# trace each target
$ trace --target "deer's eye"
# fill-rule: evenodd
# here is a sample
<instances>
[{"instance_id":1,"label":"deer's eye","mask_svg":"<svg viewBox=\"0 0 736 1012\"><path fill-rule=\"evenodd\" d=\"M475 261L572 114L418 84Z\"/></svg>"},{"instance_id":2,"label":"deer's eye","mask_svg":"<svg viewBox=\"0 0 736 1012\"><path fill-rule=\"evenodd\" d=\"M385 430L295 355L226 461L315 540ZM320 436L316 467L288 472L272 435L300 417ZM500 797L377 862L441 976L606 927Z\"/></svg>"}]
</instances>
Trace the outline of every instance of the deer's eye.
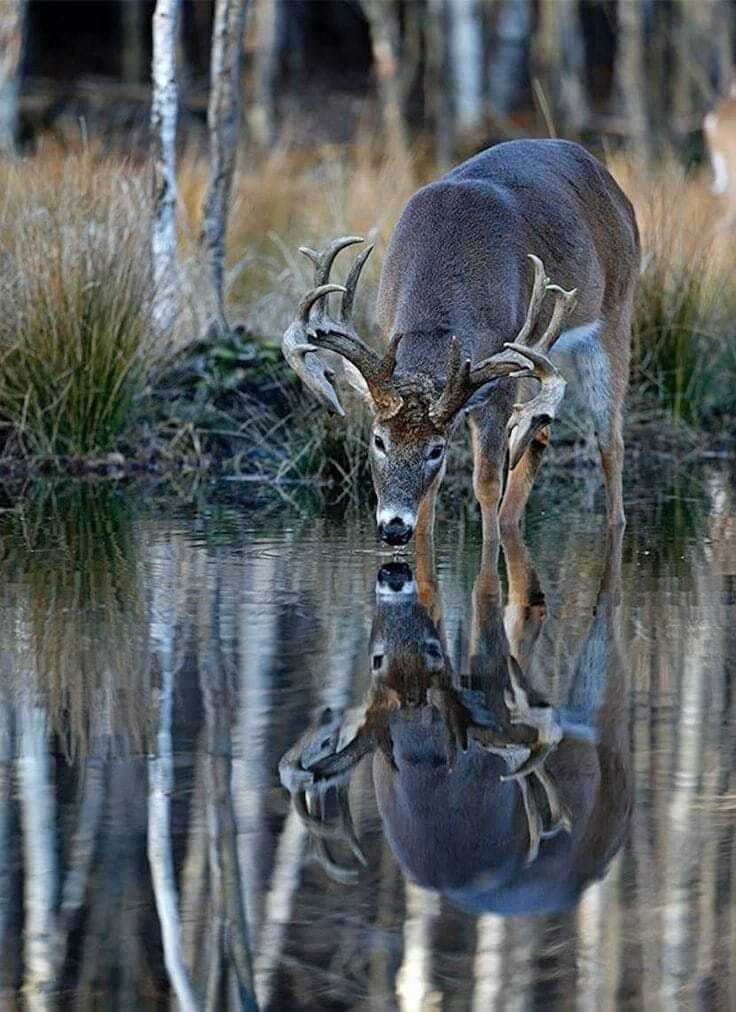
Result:
<instances>
[{"instance_id":1,"label":"deer's eye","mask_svg":"<svg viewBox=\"0 0 736 1012\"><path fill-rule=\"evenodd\" d=\"M386 451L385 443L381 437L375 434L374 439L374 445L377 450L381 453L385 453Z\"/></svg>"},{"instance_id":2,"label":"deer's eye","mask_svg":"<svg viewBox=\"0 0 736 1012\"><path fill-rule=\"evenodd\" d=\"M442 457L444 450L444 446L441 444L437 444L431 447L427 455L427 459L431 461L438 461Z\"/></svg>"},{"instance_id":3,"label":"deer's eye","mask_svg":"<svg viewBox=\"0 0 736 1012\"><path fill-rule=\"evenodd\" d=\"M383 661L383 654L375 654L372 659L372 668L374 671L380 669Z\"/></svg>"}]
</instances>

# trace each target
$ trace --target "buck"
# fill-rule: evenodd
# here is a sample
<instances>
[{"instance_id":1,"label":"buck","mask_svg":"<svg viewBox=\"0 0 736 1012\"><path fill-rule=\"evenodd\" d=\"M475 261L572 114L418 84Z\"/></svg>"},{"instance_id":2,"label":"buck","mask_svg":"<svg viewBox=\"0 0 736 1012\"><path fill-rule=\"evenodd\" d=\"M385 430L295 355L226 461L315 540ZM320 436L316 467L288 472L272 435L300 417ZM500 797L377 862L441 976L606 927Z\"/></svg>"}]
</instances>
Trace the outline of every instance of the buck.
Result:
<instances>
[{"instance_id":1,"label":"buck","mask_svg":"<svg viewBox=\"0 0 736 1012\"><path fill-rule=\"evenodd\" d=\"M490 540L519 523L568 380L574 380L593 418L602 463L609 526L624 525L622 410L629 370L632 304L639 267L639 238L632 206L606 169L580 145L556 139L505 142L481 153L420 190L409 200L394 230L383 265L378 293L377 320L388 349L380 356L357 335L352 318L356 287L371 246L355 260L344 286L330 282L332 265L340 250L364 240L352 236L337 239L322 250L301 249L314 264L314 287L304 296L282 342L283 354L306 386L330 411L345 414L335 382L341 376L364 398L372 413L369 454L377 502L377 524L381 540L396 546L433 531L436 498L445 470L448 443L461 417L468 416L474 455L473 487L482 512L484 539ZM537 394L521 404L514 401L525 394L531 378L540 384ZM330 314L331 294L342 293L338 314Z\"/></svg>"},{"instance_id":2,"label":"buck","mask_svg":"<svg viewBox=\"0 0 736 1012\"><path fill-rule=\"evenodd\" d=\"M736 211L736 78L732 83L728 94L720 99L705 117L703 123L704 134L712 165L714 176L711 192L727 197L731 206L732 217Z\"/></svg>"},{"instance_id":3,"label":"buck","mask_svg":"<svg viewBox=\"0 0 736 1012\"><path fill-rule=\"evenodd\" d=\"M377 581L377 602L370 643L372 682L365 703L345 712L324 711L281 760L279 771L297 812L309 829L319 861L330 876L348 884L359 878L358 866L338 859L336 848L344 845L361 865L367 863L351 820L348 787L353 769L372 752L375 796L387 839L407 875L420 885L441 891L465 909L511 914L555 912L571 907L588 883L601 876L624 840L631 807L631 779L624 670L618 639L621 535L612 533L595 605L578 649L554 676L565 687L559 710L549 705L549 658L570 656L556 647L570 632L558 624L551 649L542 634L547 620L538 581L517 534L503 543L510 583L509 604L504 615L496 568L484 557L474 588L469 673L461 678L453 673L446 646L436 581L397 562L381 568Z\"/></svg>"}]
</instances>

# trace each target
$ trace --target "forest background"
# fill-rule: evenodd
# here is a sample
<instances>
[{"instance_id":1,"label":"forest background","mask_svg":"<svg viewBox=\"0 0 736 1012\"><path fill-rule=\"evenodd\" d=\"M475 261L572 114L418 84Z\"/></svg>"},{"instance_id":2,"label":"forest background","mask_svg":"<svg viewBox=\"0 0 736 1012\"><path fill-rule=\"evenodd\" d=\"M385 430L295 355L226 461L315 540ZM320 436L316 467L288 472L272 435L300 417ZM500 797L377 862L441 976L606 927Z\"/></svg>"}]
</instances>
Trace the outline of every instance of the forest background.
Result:
<instances>
[{"instance_id":1,"label":"forest background","mask_svg":"<svg viewBox=\"0 0 736 1012\"><path fill-rule=\"evenodd\" d=\"M347 421L327 417L280 361L279 339L311 277L299 245L317 247L338 234L362 235L377 243L359 294L362 332L376 335L373 306L383 251L403 204L417 187L488 144L521 136L561 136L581 141L604 160L636 205L645 254L636 313L627 431L630 455L674 459L729 453L735 436L736 292L729 192L715 196L703 141L703 118L732 83L736 6L729 0L221 0L95 2L0 0L0 260L0 466L9 473L64 470L121 474L143 470L219 470L277 482L317 480L355 492L365 486L365 419L357 412ZM558 428L554 461L560 466L589 459L584 423L573 410Z\"/></svg>"}]
</instances>

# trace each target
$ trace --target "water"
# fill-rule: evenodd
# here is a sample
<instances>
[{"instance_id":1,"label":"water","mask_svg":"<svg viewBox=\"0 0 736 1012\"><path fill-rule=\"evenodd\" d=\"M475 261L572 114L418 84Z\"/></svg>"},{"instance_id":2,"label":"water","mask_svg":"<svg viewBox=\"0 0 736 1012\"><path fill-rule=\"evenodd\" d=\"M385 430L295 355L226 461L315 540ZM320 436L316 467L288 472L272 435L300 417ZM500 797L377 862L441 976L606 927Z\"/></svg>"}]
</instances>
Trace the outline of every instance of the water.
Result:
<instances>
[{"instance_id":1,"label":"water","mask_svg":"<svg viewBox=\"0 0 736 1012\"><path fill-rule=\"evenodd\" d=\"M295 1009L735 1008L736 909L734 905L736 712L732 673L736 653L734 477L725 470L702 468L631 485L628 528L621 544L607 541L600 517L572 478L535 495L522 541L508 543L497 567L483 557L474 511L446 505L434 563L422 552L397 561L377 549L368 510L336 510L231 485L190 502L90 485L42 490L0 512L2 582L0 715L0 1008L162 1008L240 1008Z\"/></svg>"}]
</instances>

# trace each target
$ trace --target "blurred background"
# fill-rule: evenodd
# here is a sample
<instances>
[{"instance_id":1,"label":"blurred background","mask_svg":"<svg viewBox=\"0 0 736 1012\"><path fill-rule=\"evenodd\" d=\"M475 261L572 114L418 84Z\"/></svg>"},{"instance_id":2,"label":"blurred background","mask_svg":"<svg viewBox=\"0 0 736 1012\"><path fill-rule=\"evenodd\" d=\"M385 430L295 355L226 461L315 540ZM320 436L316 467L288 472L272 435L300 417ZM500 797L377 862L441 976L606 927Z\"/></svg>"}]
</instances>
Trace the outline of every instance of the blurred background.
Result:
<instances>
[{"instance_id":1,"label":"blurred background","mask_svg":"<svg viewBox=\"0 0 736 1012\"><path fill-rule=\"evenodd\" d=\"M279 140L305 145L349 140L360 127L382 121L395 142L422 141L441 163L494 141L519 135L549 133L636 146L653 155L667 142L694 153L699 149L703 114L730 82L734 52L734 4L724 0L373 0L249 0L244 62L245 136L254 143L269 145ZM65 143L73 142L83 118L86 131L112 142L145 144L149 117L153 3L136 0L4 0L6 22L15 7L25 23L18 58L19 89L14 136L23 149L48 134ZM204 142L214 4L208 0L182 2L178 58L182 127L188 141ZM3 87L4 102L13 101L8 86Z\"/></svg>"},{"instance_id":2,"label":"blurred background","mask_svg":"<svg viewBox=\"0 0 736 1012\"><path fill-rule=\"evenodd\" d=\"M373 309L383 252L403 206L416 188L491 143L527 136L575 138L601 157L634 204L642 236L643 264L635 314L627 438L632 455L682 460L695 453L724 453L736 437L735 333L736 103L732 91L736 5L730 0L349 0L98 0L0 0L0 174L5 201L0 208L0 251L6 268L0 280L0 466L17 469L42 456L83 468L138 467L167 463L271 478L327 481L354 492L367 487L364 416L357 409L346 424L324 416L281 360L280 339L312 277L299 246L318 247L337 235L362 235L375 244L358 292L357 318L362 335L381 344ZM588 461L586 429L572 403L558 430L554 462Z\"/></svg>"}]
</instances>

